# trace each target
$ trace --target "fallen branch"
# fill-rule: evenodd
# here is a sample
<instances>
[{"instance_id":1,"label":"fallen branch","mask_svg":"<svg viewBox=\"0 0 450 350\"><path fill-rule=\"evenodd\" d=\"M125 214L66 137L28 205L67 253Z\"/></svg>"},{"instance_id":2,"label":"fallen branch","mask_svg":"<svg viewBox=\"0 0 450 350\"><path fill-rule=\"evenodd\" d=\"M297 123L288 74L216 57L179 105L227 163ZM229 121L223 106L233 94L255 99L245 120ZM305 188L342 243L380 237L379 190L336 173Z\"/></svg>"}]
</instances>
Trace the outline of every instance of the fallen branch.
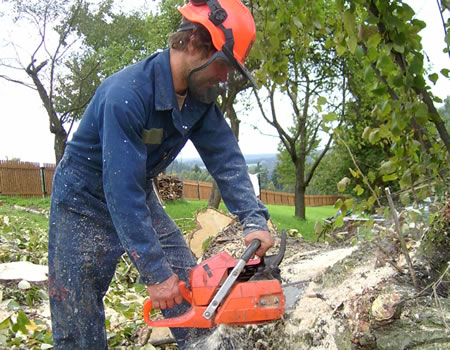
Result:
<instances>
[{"instance_id":1,"label":"fallen branch","mask_svg":"<svg viewBox=\"0 0 450 350\"><path fill-rule=\"evenodd\" d=\"M404 274L404 272L393 260L389 259L390 255L380 244L375 241L372 242L377 246L377 247L388 259L384 260L397 270L400 274Z\"/></svg>"},{"instance_id":2,"label":"fallen branch","mask_svg":"<svg viewBox=\"0 0 450 350\"><path fill-rule=\"evenodd\" d=\"M385 190L389 204L395 224L397 234L401 245L402 251L406 259L408 266L409 271L415 288L418 289L418 285L416 280L415 273L409 254L406 245L402 232L402 230L397 213L392 198L390 190L387 186Z\"/></svg>"},{"instance_id":3,"label":"fallen branch","mask_svg":"<svg viewBox=\"0 0 450 350\"><path fill-rule=\"evenodd\" d=\"M370 184L369 180L364 174L358 165L358 164L354 156L346 142L337 134L336 135L337 137L340 142L344 145L352 159L353 164L354 164L362 178L364 183L369 189L376 200L376 201L381 208L381 204L375 190L373 188Z\"/></svg>"},{"instance_id":4,"label":"fallen branch","mask_svg":"<svg viewBox=\"0 0 450 350\"><path fill-rule=\"evenodd\" d=\"M175 338L171 337L168 337L166 338L151 340L149 343L153 346L167 345L176 343L176 342Z\"/></svg>"},{"instance_id":5,"label":"fallen branch","mask_svg":"<svg viewBox=\"0 0 450 350\"><path fill-rule=\"evenodd\" d=\"M441 283L444 277L447 273L450 267L450 265L449 264L444 272L436 282L432 284L434 298L435 300L436 305L439 309L441 314L441 317L446 328L448 333L450 330L450 328L446 321L442 308L442 306L439 297L437 293L437 288Z\"/></svg>"},{"instance_id":6,"label":"fallen branch","mask_svg":"<svg viewBox=\"0 0 450 350\"><path fill-rule=\"evenodd\" d=\"M43 211L36 210L31 208L21 207L23 206L14 205L14 209L19 210L21 210L30 213L41 215L43 215L47 217L47 214L42 212Z\"/></svg>"}]
</instances>

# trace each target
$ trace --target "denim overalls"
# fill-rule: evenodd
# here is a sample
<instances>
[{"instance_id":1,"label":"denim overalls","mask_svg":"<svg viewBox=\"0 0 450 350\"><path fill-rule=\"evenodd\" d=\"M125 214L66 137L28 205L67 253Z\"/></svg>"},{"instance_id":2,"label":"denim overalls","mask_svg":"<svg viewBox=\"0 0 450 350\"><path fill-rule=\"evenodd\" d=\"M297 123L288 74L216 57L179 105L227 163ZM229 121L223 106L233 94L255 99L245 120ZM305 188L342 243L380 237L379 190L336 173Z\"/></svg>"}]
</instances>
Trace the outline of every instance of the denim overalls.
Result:
<instances>
[{"instance_id":1,"label":"denim overalls","mask_svg":"<svg viewBox=\"0 0 450 350\"><path fill-rule=\"evenodd\" d=\"M142 283L149 285L161 283L175 273L182 280L186 280L195 261L179 229L164 211L153 191L152 180L171 163L189 139L193 142L209 171L219 186L223 199L229 210L239 218L244 227L244 234L257 230L267 230L268 211L254 194L244 159L233 134L217 106L198 103L188 95L180 112L174 91L169 59L169 50L165 50L112 75L101 84L85 112L77 130L68 144L63 158L56 169L53 186L49 236L49 288L53 336L55 349L107 349L103 298L113 277L117 260L125 251L139 272ZM195 337L196 331L177 328L172 331L181 349L190 337ZM185 303L163 312L165 317L172 317L185 312L190 305Z\"/></svg>"}]
</instances>

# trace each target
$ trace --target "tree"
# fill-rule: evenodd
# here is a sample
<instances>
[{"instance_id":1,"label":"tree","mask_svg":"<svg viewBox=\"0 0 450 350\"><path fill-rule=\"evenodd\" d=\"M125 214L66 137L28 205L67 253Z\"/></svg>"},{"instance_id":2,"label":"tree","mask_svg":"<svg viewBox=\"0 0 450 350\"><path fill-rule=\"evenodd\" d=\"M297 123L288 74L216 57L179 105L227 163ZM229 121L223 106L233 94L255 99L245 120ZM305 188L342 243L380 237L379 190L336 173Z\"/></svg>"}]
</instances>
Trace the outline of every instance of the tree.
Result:
<instances>
[{"instance_id":1,"label":"tree","mask_svg":"<svg viewBox=\"0 0 450 350\"><path fill-rule=\"evenodd\" d=\"M64 71L64 60L80 48L80 39L76 34L76 24L81 18L90 19L95 17L85 2L80 0L69 1L49 2L12 0L6 2L11 4L16 24L26 24L34 27L37 40L30 58L18 54L19 43L9 43L18 55L14 59L2 58L0 64L3 72L0 77L10 82L22 85L37 91L49 118L49 131L55 135L54 147L57 163L61 158L64 151L67 137L75 120L74 115L86 106L90 99L83 96L74 100L64 108L58 109L56 105L57 95L68 71ZM110 12L110 2L106 1L99 6L99 14L104 15ZM13 71L21 71L26 73L26 79L16 79L13 75ZM63 125L69 124L68 131Z\"/></svg>"},{"instance_id":2,"label":"tree","mask_svg":"<svg viewBox=\"0 0 450 350\"><path fill-rule=\"evenodd\" d=\"M390 156L380 164L372 176L364 173L355 160L352 176L362 178L371 195L363 205L367 210L384 194L384 185L392 186L398 184L403 191L401 198L406 204L411 194L415 201L430 196L440 186L445 186L448 181L449 135L435 105L443 100L433 95L429 84L434 84L440 76L448 79L449 69L442 69L440 74L427 72L424 67L424 57L419 32L427 25L415 18L414 10L402 1L383 1L365 0L363 1L341 1L336 3L341 14L329 24L335 28L335 37L330 43L340 55L350 55L358 59L364 70L366 79L371 81L365 94L374 100L371 116L375 125L365 127L362 137L365 141L373 145L383 143L389 148ZM428 184L415 190L418 183ZM384 184L375 183L381 177ZM448 43L450 39L448 35L444 39ZM446 6L442 11L449 11ZM364 192L359 188L358 193ZM450 24L446 23L445 28Z\"/></svg>"},{"instance_id":3,"label":"tree","mask_svg":"<svg viewBox=\"0 0 450 350\"><path fill-rule=\"evenodd\" d=\"M295 215L305 220L305 192L319 163L330 147L332 140L331 134L320 155L314 161L308 172L306 168L306 161L319 145L320 140L319 135L320 131L330 131L327 123L338 119L338 108L342 110L345 103L346 82L344 72L345 66L343 61L338 58L334 51L329 49L326 44L326 39L329 35L322 25L323 18L334 9L323 2L304 3L300 1L284 2L275 1L262 4L258 15L259 25L262 30L257 42L257 58L264 62L257 75L260 82L264 85L270 112L266 112L265 105L259 93L255 94L263 119L275 128L280 138L280 150L287 153L295 170ZM281 107L279 94L285 94L292 109L293 124L287 125L278 118ZM323 97L330 91L334 91L338 86L342 89L341 100L335 96ZM275 14L268 21L267 13Z\"/></svg>"},{"instance_id":4,"label":"tree","mask_svg":"<svg viewBox=\"0 0 450 350\"><path fill-rule=\"evenodd\" d=\"M49 117L50 130L55 136L55 156L57 164L64 153L66 142L75 121L79 119L101 81L122 68L135 62L158 49L167 47L168 34L176 30L180 18L175 5L182 2L175 0L161 1L158 15L145 15L138 12L130 14L116 13L112 10L113 0L104 0L95 3L81 0L67 0L55 2L48 2L13 0L6 0L12 6L17 23L28 23L35 28L38 38L32 57L19 56L12 60L6 58L0 59L0 67L6 71L0 77L14 83L21 84L38 92ZM14 79L11 70L26 71L27 79ZM13 48L18 46L14 43L9 43Z\"/></svg>"}]
</instances>

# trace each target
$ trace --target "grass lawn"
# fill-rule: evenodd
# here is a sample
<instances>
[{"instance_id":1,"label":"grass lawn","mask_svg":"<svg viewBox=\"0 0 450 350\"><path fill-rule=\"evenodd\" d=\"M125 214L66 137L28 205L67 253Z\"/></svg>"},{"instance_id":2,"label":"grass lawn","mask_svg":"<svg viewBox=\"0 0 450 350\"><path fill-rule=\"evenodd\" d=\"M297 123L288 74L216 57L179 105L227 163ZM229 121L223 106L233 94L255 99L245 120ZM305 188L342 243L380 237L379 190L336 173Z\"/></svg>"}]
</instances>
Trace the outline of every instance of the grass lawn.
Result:
<instances>
[{"instance_id":1,"label":"grass lawn","mask_svg":"<svg viewBox=\"0 0 450 350\"><path fill-rule=\"evenodd\" d=\"M306 240L314 240L314 228L316 221L332 216L336 215L336 209L332 206L306 207L306 220L302 220L294 216L295 210L294 206L271 205L267 205L272 220L279 231L283 229L290 230L295 230L301 234ZM183 230L188 231L194 228L194 224L192 220L196 212L201 209L206 207L208 201L190 201L182 200L180 201L174 201L165 203L166 210L171 217L174 218L177 223ZM219 209L227 211L222 201Z\"/></svg>"},{"instance_id":2,"label":"grass lawn","mask_svg":"<svg viewBox=\"0 0 450 350\"><path fill-rule=\"evenodd\" d=\"M303 220L295 216L295 206L267 205L272 220L280 233L282 229L291 230L296 230L307 240L311 240L315 239L314 228L316 221L322 220L322 219L336 215L337 210L332 206L306 207L306 220Z\"/></svg>"},{"instance_id":3,"label":"grass lawn","mask_svg":"<svg viewBox=\"0 0 450 350\"><path fill-rule=\"evenodd\" d=\"M273 222L279 231L283 229L290 230L295 230L301 234L306 240L314 240L314 226L317 220L336 215L336 209L332 206L310 207L306 207L306 220L302 220L294 216L294 206L267 205ZM165 209L183 231L187 232L193 229L195 225L193 220L197 211L207 206L207 201L194 201L181 200L177 201L165 202ZM48 210L50 206L50 198L30 198L8 197L0 197L4 203L4 206L0 206L0 214L7 214L11 210L10 205L16 205L41 209ZM220 206L221 210L228 211L222 202Z\"/></svg>"}]
</instances>

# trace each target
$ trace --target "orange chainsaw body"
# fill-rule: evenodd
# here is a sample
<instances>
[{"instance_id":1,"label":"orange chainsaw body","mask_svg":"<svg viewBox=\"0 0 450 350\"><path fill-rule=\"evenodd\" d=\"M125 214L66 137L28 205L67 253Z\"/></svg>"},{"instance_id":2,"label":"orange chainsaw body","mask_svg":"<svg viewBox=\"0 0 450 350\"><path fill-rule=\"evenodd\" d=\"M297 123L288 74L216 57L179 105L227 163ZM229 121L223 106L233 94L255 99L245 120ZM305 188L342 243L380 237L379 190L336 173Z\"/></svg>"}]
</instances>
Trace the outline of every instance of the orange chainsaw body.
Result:
<instances>
[{"instance_id":1,"label":"orange chainsaw body","mask_svg":"<svg viewBox=\"0 0 450 350\"><path fill-rule=\"evenodd\" d=\"M241 280L237 281L221 304L212 318L208 319L204 318L203 314L232 269L238 262L225 251L202 262L191 270L189 278L190 291L182 281L179 284L183 297L191 304L191 308L185 313L180 316L161 320L151 321L149 315L152 308L151 300L147 300L144 306L144 318L147 324L153 327L185 327L208 328L214 327L219 324L242 325L262 323L273 320L279 319L284 315L285 299L280 283L277 279L263 280ZM261 262L259 258L248 262L244 267L250 270Z\"/></svg>"}]
</instances>

